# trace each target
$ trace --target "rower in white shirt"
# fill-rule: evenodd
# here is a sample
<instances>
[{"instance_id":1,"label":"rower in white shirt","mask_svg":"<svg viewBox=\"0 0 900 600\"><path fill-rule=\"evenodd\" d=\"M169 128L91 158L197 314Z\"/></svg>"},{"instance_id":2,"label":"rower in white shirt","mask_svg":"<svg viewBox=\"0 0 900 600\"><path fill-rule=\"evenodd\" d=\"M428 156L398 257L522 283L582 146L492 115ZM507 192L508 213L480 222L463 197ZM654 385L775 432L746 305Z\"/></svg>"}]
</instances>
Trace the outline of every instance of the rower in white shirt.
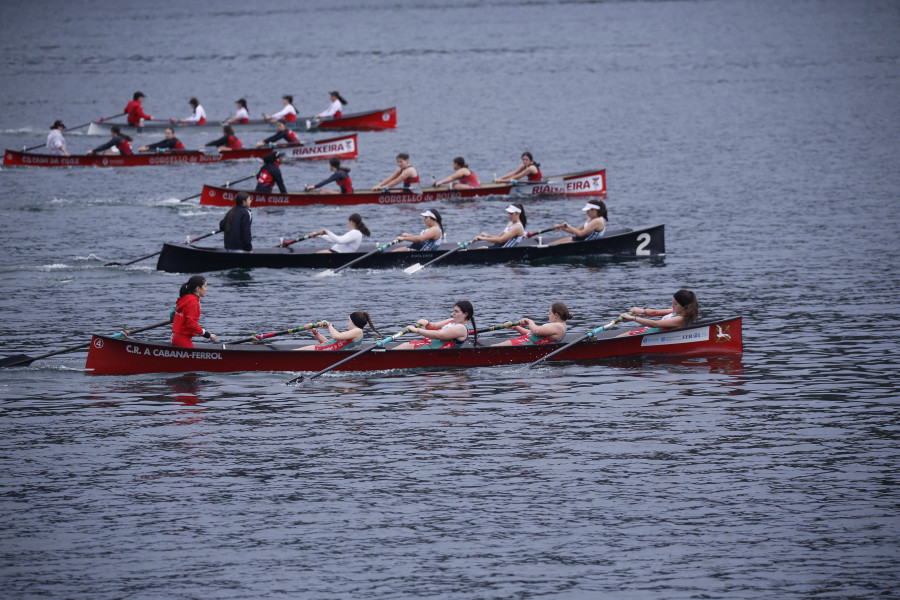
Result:
<instances>
[{"instance_id":1,"label":"rower in white shirt","mask_svg":"<svg viewBox=\"0 0 900 600\"><path fill-rule=\"evenodd\" d=\"M47 137L46 148L49 154L59 156L70 156L66 149L66 141L62 133L63 130L65 130L65 126L61 120L56 120L49 130L51 130Z\"/></svg>"},{"instance_id":2,"label":"rower in white shirt","mask_svg":"<svg viewBox=\"0 0 900 600\"><path fill-rule=\"evenodd\" d=\"M322 237L334 244L330 249L321 250L317 253L344 253L357 251L364 235L369 238L370 232L364 223L361 216L357 213L353 213L348 220L349 232L339 236L327 229L323 229L318 232L311 233L309 237Z\"/></svg>"},{"instance_id":3,"label":"rower in white shirt","mask_svg":"<svg viewBox=\"0 0 900 600\"><path fill-rule=\"evenodd\" d=\"M183 125L206 125L206 112L195 97L189 100L189 104L193 107L193 112L191 116L185 119L180 120L179 123Z\"/></svg>"},{"instance_id":4,"label":"rower in white shirt","mask_svg":"<svg viewBox=\"0 0 900 600\"><path fill-rule=\"evenodd\" d=\"M342 117L342 107L347 104L347 101L342 97L338 91L332 91L330 94L331 103L327 109L315 115L318 119L331 117L337 119Z\"/></svg>"}]
</instances>

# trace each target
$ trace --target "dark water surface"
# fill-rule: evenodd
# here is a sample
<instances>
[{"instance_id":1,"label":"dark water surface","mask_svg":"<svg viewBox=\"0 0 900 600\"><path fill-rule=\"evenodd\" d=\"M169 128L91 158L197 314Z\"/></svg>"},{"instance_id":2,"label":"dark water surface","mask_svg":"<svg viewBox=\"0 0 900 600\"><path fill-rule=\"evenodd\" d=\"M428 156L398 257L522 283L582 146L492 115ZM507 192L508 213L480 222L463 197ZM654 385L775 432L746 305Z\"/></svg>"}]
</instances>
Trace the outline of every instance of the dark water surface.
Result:
<instances>
[{"instance_id":1,"label":"dark water surface","mask_svg":"<svg viewBox=\"0 0 900 600\"><path fill-rule=\"evenodd\" d=\"M4 6L0 23L0 142L12 149L41 143L55 118L72 126L119 112L137 88L153 116L184 117L196 95L213 119L225 117L244 96L255 114L277 110L286 92L305 115L326 108L330 89L340 89L353 111L398 106L397 130L359 133L360 160L350 162L357 187L373 186L392 170L397 152L409 151L424 180L449 174L453 157L462 154L484 181L514 168L523 150L532 150L546 175L605 166L612 226L666 225L666 260L428 269L411 278L400 271L351 271L329 279L301 271L211 272L202 322L226 340L327 318L342 323L350 311L363 307L387 333L418 317L443 318L458 298L471 298L482 327L525 315L542 319L550 302L565 300L578 330L601 324L634 304L665 307L680 286L697 290L703 317L744 316L745 353L741 359L614 361L599 364L327 375L301 387L285 386L286 373L84 376L85 352L75 352L0 373L0 596L12 598L887 598L898 588L898 438L898 295L900 155L900 6L896 2L774 1L381 3L353 1L262 6L244 2L187 3L164 0L138 7L115 2L42 2ZM156 252L162 243L213 230L225 210L177 200L255 172L256 162L230 164L122 169L0 169L2 355L35 355L165 318L185 276L156 272L153 259L120 269L101 265ZM342 230L351 208L254 209L254 237L260 247L321 227ZM503 229L504 199L440 204L451 242ZM358 207L378 242L420 228L422 206ZM527 201L530 230L581 217L581 201L556 198ZM284 168L289 189L326 177L325 164L297 163ZM77 130L67 134L70 151L82 152L104 141ZM215 137L183 131L189 147Z\"/></svg>"}]
</instances>

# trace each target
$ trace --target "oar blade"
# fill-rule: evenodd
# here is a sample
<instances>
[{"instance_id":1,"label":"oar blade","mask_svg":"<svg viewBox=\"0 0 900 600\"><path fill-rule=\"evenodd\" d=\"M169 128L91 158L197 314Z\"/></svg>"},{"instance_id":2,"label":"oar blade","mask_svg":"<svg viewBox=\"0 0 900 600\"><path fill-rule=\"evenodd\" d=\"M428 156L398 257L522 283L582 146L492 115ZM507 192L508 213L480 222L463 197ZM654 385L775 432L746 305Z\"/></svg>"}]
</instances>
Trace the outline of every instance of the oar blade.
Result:
<instances>
[{"instance_id":1,"label":"oar blade","mask_svg":"<svg viewBox=\"0 0 900 600\"><path fill-rule=\"evenodd\" d=\"M330 277L336 275L335 271L331 269L326 270L316 274L315 277Z\"/></svg>"},{"instance_id":2,"label":"oar blade","mask_svg":"<svg viewBox=\"0 0 900 600\"><path fill-rule=\"evenodd\" d=\"M404 268L404 273L411 274L413 274L423 269L424 267L425 266L420 263L414 263L416 264L410 266L405 269Z\"/></svg>"},{"instance_id":3,"label":"oar blade","mask_svg":"<svg viewBox=\"0 0 900 600\"><path fill-rule=\"evenodd\" d=\"M26 366L32 363L35 359L23 354L19 354L5 358L0 361L0 368L10 367L15 366Z\"/></svg>"}]
</instances>

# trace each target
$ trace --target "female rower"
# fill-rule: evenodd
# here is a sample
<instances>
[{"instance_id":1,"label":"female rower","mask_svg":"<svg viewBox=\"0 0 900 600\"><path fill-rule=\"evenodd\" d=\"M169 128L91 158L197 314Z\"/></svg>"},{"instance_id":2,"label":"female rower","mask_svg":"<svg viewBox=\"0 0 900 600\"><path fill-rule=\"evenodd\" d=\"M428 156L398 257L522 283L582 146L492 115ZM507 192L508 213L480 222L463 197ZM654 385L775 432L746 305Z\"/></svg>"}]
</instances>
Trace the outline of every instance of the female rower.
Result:
<instances>
[{"instance_id":1,"label":"female rower","mask_svg":"<svg viewBox=\"0 0 900 600\"><path fill-rule=\"evenodd\" d=\"M349 174L350 169L346 167L342 167L339 158L334 157L329 160L330 168L332 175L328 178L315 185L307 185L305 189L308 191L319 189L318 194L353 194L352 180ZM322 187L334 181L339 186L340 190L326 189Z\"/></svg>"},{"instance_id":2,"label":"female rower","mask_svg":"<svg viewBox=\"0 0 900 600\"><path fill-rule=\"evenodd\" d=\"M57 156L70 156L66 149L66 141L62 133L65 129L65 126L61 120L56 120L50 129L50 132L47 137L46 148L49 154Z\"/></svg>"},{"instance_id":3,"label":"female rower","mask_svg":"<svg viewBox=\"0 0 900 600\"><path fill-rule=\"evenodd\" d=\"M277 183L279 190L282 194L287 192L279 166L283 159L285 153L272 151L263 158L264 163L257 174L257 185L255 189L256 192L271 193Z\"/></svg>"},{"instance_id":4,"label":"female rower","mask_svg":"<svg viewBox=\"0 0 900 600\"><path fill-rule=\"evenodd\" d=\"M401 153L397 155L396 160L398 167L390 176L386 178L380 183L372 188L375 191L386 190L402 183L405 192L411 191L411 186L415 185L415 189L417 193L421 193L420 181L417 170L409 164L409 155L405 153Z\"/></svg>"},{"instance_id":5,"label":"female rower","mask_svg":"<svg viewBox=\"0 0 900 600\"><path fill-rule=\"evenodd\" d=\"M531 153L527 151L522 154L522 165L513 171L494 180L497 182L514 181L524 177L529 181L541 181L542 175L540 168L540 164L535 162Z\"/></svg>"},{"instance_id":6,"label":"female rower","mask_svg":"<svg viewBox=\"0 0 900 600\"><path fill-rule=\"evenodd\" d=\"M252 213L250 209L251 199L249 193L241 191L235 197L235 205L219 223L219 229L224 232L224 248L231 252L245 252L252 253L252 236L251 231Z\"/></svg>"},{"instance_id":7,"label":"female rower","mask_svg":"<svg viewBox=\"0 0 900 600\"><path fill-rule=\"evenodd\" d=\"M276 125L277 129L276 133L257 143L257 147L262 147L268 145L273 145L280 140L285 140L286 143L298 143L299 139L296 133L288 128L285 119L280 119Z\"/></svg>"},{"instance_id":8,"label":"female rower","mask_svg":"<svg viewBox=\"0 0 900 600\"><path fill-rule=\"evenodd\" d=\"M334 244L330 249L320 250L317 253L340 253L353 252L357 251L363 236L370 237L371 233L358 213L353 213L348 220L349 231L343 235L339 236L327 229L323 229L317 232L311 233L310 237L321 237Z\"/></svg>"},{"instance_id":9,"label":"female rower","mask_svg":"<svg viewBox=\"0 0 900 600\"><path fill-rule=\"evenodd\" d=\"M193 109L192 115L185 119L178 121L182 125L206 125L206 114L196 97L192 97L189 102Z\"/></svg>"},{"instance_id":10,"label":"female rower","mask_svg":"<svg viewBox=\"0 0 900 600\"><path fill-rule=\"evenodd\" d=\"M219 151L238 150L243 148L241 140L237 138L232 127L226 124L223 128L223 136L219 138L201 146L201 150L206 147L215 146Z\"/></svg>"},{"instance_id":11,"label":"female rower","mask_svg":"<svg viewBox=\"0 0 900 600\"><path fill-rule=\"evenodd\" d=\"M468 340L469 332L466 322L471 320L473 329L476 329L473 306L468 300L460 300L454 305L451 318L433 323L423 318L417 321L417 327L412 327L408 329L411 333L415 333L423 336L426 340L407 342L399 345L394 349L440 349L457 348L461 346ZM474 331L474 342L477 343L477 331Z\"/></svg>"},{"instance_id":12,"label":"female rower","mask_svg":"<svg viewBox=\"0 0 900 600\"><path fill-rule=\"evenodd\" d=\"M330 92L330 106L325 110L317 114L316 117L320 119L330 117L336 119L342 118L342 109L348 102L342 97L338 91L334 91Z\"/></svg>"},{"instance_id":13,"label":"female rower","mask_svg":"<svg viewBox=\"0 0 900 600\"><path fill-rule=\"evenodd\" d=\"M293 96L289 95L285 95L283 98L284 107L279 111L271 115L263 114L263 119L276 123L279 119L283 119L290 124L297 121L297 110L292 103L293 103Z\"/></svg>"},{"instance_id":14,"label":"female rower","mask_svg":"<svg viewBox=\"0 0 900 600\"><path fill-rule=\"evenodd\" d=\"M477 175L470 170L463 157L457 157L453 159L453 167L455 171L453 174L433 184L437 187L450 183L452 181L456 181L450 186L454 189L472 189L481 188Z\"/></svg>"},{"instance_id":15,"label":"female rower","mask_svg":"<svg viewBox=\"0 0 900 600\"><path fill-rule=\"evenodd\" d=\"M153 117L148 115L143 112L142 102L145 96L142 92L138 91L134 93L132 101L128 102L123 112L127 114L127 124L134 126L141 126L143 120L153 120Z\"/></svg>"},{"instance_id":16,"label":"female rower","mask_svg":"<svg viewBox=\"0 0 900 600\"><path fill-rule=\"evenodd\" d=\"M131 137L122 133L119 125L113 125L110 129L111 139L105 143L85 153L91 155L101 153L104 155L117 155L128 156L132 155ZM105 150L113 147L114 145L118 152Z\"/></svg>"},{"instance_id":17,"label":"female rower","mask_svg":"<svg viewBox=\"0 0 900 600\"><path fill-rule=\"evenodd\" d=\"M621 337L646 333L653 333L663 330L682 328L696 321L698 317L699 308L697 298L691 290L680 289L673 295L671 309L651 309L636 307L630 309L631 314L623 312L620 316L627 321L632 321L644 326L619 335ZM663 317L656 320L648 319L649 316Z\"/></svg>"},{"instance_id":18,"label":"female rower","mask_svg":"<svg viewBox=\"0 0 900 600\"><path fill-rule=\"evenodd\" d=\"M155 143L143 146L138 149L138 152L173 150L184 150L186 149L184 145L179 139L175 137L175 131L173 127L167 127L165 130L165 139Z\"/></svg>"},{"instance_id":19,"label":"female rower","mask_svg":"<svg viewBox=\"0 0 900 600\"><path fill-rule=\"evenodd\" d=\"M221 124L233 124L235 123L246 124L250 123L250 117L246 99L242 98L236 101L238 108L234 117L225 120Z\"/></svg>"},{"instance_id":20,"label":"female rower","mask_svg":"<svg viewBox=\"0 0 900 600\"><path fill-rule=\"evenodd\" d=\"M171 343L176 347L193 348L192 336L200 335L215 343L217 336L199 325L199 319L201 315L200 303L199 299L206 296L207 290L207 283L204 277L199 275L194 275L186 283L181 286L172 322L172 328Z\"/></svg>"},{"instance_id":21,"label":"female rower","mask_svg":"<svg viewBox=\"0 0 900 600\"><path fill-rule=\"evenodd\" d=\"M413 242L407 247L401 247L394 250L394 252L401 251L417 251L438 250L444 234L441 215L437 209L430 209L420 214L424 219L425 228L417 235L406 233L401 234L397 239L403 242Z\"/></svg>"},{"instance_id":22,"label":"female rower","mask_svg":"<svg viewBox=\"0 0 900 600\"><path fill-rule=\"evenodd\" d=\"M509 204L505 209L508 215L508 222L505 228L501 234L495 236L483 232L477 236L477 239L493 243L495 247L514 247L518 245L525 236L525 228L527 224L527 218L525 214L523 205L519 203Z\"/></svg>"},{"instance_id":23,"label":"female rower","mask_svg":"<svg viewBox=\"0 0 900 600\"><path fill-rule=\"evenodd\" d=\"M362 343L364 334L363 329L367 324L381 337L383 336L374 325L368 313L364 311L359 310L350 314L348 321L348 329L345 333L337 330L332 323L326 321L331 339L327 339L315 328L311 329L319 344L301 347L296 349L302 351L325 351L345 349L350 349ZM311 327L312 323L306 326Z\"/></svg>"},{"instance_id":24,"label":"female rower","mask_svg":"<svg viewBox=\"0 0 900 600\"><path fill-rule=\"evenodd\" d=\"M562 244L564 243L589 241L601 238L605 234L608 217L605 203L601 200L597 199L589 200L582 210L587 213L587 219L581 227L574 227L565 222L556 226L555 229L562 230L572 234L571 236L564 237L554 241L550 245Z\"/></svg>"},{"instance_id":25,"label":"female rower","mask_svg":"<svg viewBox=\"0 0 900 600\"><path fill-rule=\"evenodd\" d=\"M551 305L548 315L549 323L539 326L531 319L525 318L520 321L528 328L516 325L512 327L522 335L520 337L495 344L492 346L512 346L546 344L562 341L566 334L567 328L567 322L572 316L564 303L556 302ZM512 323L508 322L504 324L509 327Z\"/></svg>"}]
</instances>

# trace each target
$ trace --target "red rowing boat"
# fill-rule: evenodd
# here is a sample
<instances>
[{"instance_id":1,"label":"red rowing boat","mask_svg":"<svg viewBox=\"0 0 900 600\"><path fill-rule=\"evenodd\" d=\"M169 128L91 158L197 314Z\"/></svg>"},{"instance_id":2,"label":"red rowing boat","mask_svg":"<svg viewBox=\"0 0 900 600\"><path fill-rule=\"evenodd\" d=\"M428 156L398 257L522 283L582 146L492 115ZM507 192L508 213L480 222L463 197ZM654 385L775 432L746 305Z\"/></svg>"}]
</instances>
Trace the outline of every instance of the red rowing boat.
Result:
<instances>
[{"instance_id":1,"label":"red rowing boat","mask_svg":"<svg viewBox=\"0 0 900 600\"><path fill-rule=\"evenodd\" d=\"M318 194L314 192L258 193L249 191L254 206L306 206L316 204L337 205L341 206L363 204L402 204L432 202L498 195L537 196L555 195L570 196L591 196L606 197L606 185L605 168L549 177L541 182L490 183L479 188L458 190L433 187L425 188L419 193L397 189L384 192L368 191L358 191L351 194ZM230 188L204 185L199 204L217 206L233 206L235 194L239 191Z\"/></svg>"},{"instance_id":2,"label":"red rowing boat","mask_svg":"<svg viewBox=\"0 0 900 600\"><path fill-rule=\"evenodd\" d=\"M260 159L274 150L284 151L286 158L302 160L339 158L349 159L358 157L357 134L342 137L320 140L308 145L301 143L208 153L200 151L169 151L157 153L143 153L126 156L116 155L79 155L61 156L20 152L7 149L4 156L4 166L67 167L72 166L117 167L150 166L172 164L200 164L217 163L223 161L255 158Z\"/></svg>"},{"instance_id":3,"label":"red rowing boat","mask_svg":"<svg viewBox=\"0 0 900 600\"><path fill-rule=\"evenodd\" d=\"M397 107L362 112L345 114L339 119L332 118L298 117L296 122L287 123L289 128L298 132L324 130L339 131L343 130L364 131L391 129L397 128ZM118 125L124 134L138 134L150 132L162 132L165 128L173 126L181 130L192 130L205 131L222 130L222 123L211 122L201 125L183 123L166 120L145 121L140 127L111 121L91 122L86 135L108 135L112 125ZM275 125L268 120L255 119L247 123L235 123L230 125L237 131L250 129L271 128Z\"/></svg>"},{"instance_id":4,"label":"red rowing boat","mask_svg":"<svg viewBox=\"0 0 900 600\"><path fill-rule=\"evenodd\" d=\"M198 344L194 349L177 348L167 343L151 343L100 335L93 335L85 367L86 373L100 375L125 375L151 373L274 371L320 371L352 355L355 351L292 351L312 341L273 345ZM575 344L551 358L546 362L571 361L583 362L609 358L658 356L677 357L701 357L742 354L741 316L721 320L700 322L683 329L615 338L623 329L600 332L593 340ZM336 369L346 371L373 371L399 369L479 367L533 362L562 347L564 342L527 346L467 346L457 349L433 350L392 350L398 343L388 343L386 348L370 351ZM570 334L570 340L577 338L579 334Z\"/></svg>"}]
</instances>

